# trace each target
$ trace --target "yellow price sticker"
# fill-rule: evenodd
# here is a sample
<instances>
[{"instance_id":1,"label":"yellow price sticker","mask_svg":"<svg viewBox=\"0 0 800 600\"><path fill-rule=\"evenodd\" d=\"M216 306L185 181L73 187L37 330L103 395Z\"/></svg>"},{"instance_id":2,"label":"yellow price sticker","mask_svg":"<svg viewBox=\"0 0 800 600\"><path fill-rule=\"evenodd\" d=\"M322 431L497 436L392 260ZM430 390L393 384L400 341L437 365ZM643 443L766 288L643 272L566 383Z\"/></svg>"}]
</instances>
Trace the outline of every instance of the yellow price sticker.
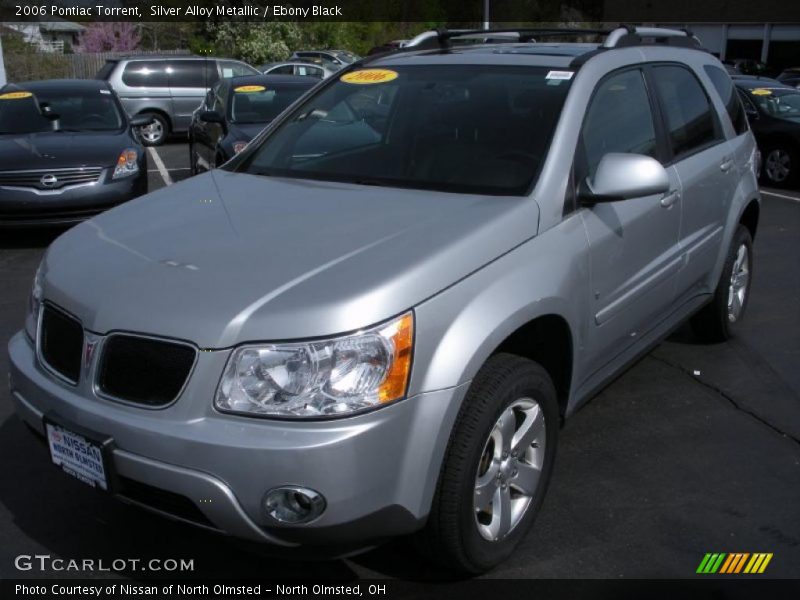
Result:
<instances>
[{"instance_id":1,"label":"yellow price sticker","mask_svg":"<svg viewBox=\"0 0 800 600\"><path fill-rule=\"evenodd\" d=\"M22 99L31 97L34 95L30 92L24 91L20 91L16 92L8 92L0 95L0 100L7 100Z\"/></svg>"},{"instance_id":2,"label":"yellow price sticker","mask_svg":"<svg viewBox=\"0 0 800 600\"><path fill-rule=\"evenodd\" d=\"M259 85L248 85L244 86L235 87L234 91L238 93L253 93L265 91L267 89L263 86Z\"/></svg>"},{"instance_id":3,"label":"yellow price sticker","mask_svg":"<svg viewBox=\"0 0 800 600\"><path fill-rule=\"evenodd\" d=\"M751 92L753 95L764 96L772 95L772 94L771 90L762 88L752 89Z\"/></svg>"},{"instance_id":4,"label":"yellow price sticker","mask_svg":"<svg viewBox=\"0 0 800 600\"><path fill-rule=\"evenodd\" d=\"M388 82L396 79L399 75L397 72L386 69L365 69L354 71L341 76L340 80L345 83L363 85L376 84Z\"/></svg>"}]
</instances>

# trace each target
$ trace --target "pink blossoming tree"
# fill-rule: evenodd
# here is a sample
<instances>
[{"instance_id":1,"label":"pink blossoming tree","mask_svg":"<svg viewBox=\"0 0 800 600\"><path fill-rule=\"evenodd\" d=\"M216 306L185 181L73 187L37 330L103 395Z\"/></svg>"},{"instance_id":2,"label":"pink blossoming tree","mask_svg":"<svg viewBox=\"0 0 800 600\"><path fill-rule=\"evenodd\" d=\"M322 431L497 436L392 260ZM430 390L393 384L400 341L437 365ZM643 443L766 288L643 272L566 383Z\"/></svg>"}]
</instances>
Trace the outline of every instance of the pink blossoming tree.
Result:
<instances>
[{"instance_id":1,"label":"pink blossoming tree","mask_svg":"<svg viewBox=\"0 0 800 600\"><path fill-rule=\"evenodd\" d=\"M134 24L126 22L98 22L88 25L80 35L76 50L83 53L94 52L125 52L135 50L141 41L141 37Z\"/></svg>"}]
</instances>

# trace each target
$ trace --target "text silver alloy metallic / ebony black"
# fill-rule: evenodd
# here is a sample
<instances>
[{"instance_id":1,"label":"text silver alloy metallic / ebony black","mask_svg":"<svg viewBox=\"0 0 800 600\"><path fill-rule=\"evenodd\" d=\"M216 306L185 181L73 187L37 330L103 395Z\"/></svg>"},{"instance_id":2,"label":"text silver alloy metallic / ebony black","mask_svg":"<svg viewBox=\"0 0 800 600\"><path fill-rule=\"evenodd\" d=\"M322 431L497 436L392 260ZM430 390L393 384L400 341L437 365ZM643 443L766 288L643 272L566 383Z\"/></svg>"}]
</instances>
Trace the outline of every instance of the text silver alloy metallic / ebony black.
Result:
<instances>
[{"instance_id":1,"label":"text silver alloy metallic / ebony black","mask_svg":"<svg viewBox=\"0 0 800 600\"><path fill-rule=\"evenodd\" d=\"M274 75L239 77L220 81L212 87L200 107L194 112L189 132L190 167L193 174L219 166L241 151L251 140L285 109L317 83L314 78Z\"/></svg>"},{"instance_id":2,"label":"text silver alloy metallic / ebony black","mask_svg":"<svg viewBox=\"0 0 800 600\"><path fill-rule=\"evenodd\" d=\"M147 192L147 163L144 149L133 132L134 127L148 124L148 118L129 119L106 82L91 80L51 80L7 85L0 89L0 226L54 225L75 223Z\"/></svg>"}]
</instances>

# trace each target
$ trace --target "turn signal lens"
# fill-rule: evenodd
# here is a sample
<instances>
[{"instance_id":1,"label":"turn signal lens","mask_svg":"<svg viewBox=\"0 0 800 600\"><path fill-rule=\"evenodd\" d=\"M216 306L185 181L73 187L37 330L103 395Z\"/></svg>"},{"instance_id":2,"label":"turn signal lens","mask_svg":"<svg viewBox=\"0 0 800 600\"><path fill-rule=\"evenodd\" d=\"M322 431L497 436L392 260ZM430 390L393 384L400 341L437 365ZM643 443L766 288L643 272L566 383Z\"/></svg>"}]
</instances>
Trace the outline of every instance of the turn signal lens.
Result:
<instances>
[{"instance_id":1,"label":"turn signal lens","mask_svg":"<svg viewBox=\"0 0 800 600\"><path fill-rule=\"evenodd\" d=\"M411 313L407 313L380 332L384 337L392 340L393 355L390 368L378 390L378 398L381 403L391 402L405 396L411 367L413 340L413 319Z\"/></svg>"},{"instance_id":2,"label":"turn signal lens","mask_svg":"<svg viewBox=\"0 0 800 600\"><path fill-rule=\"evenodd\" d=\"M136 150L132 148L129 148L122 151L119 156L112 178L116 179L138 173L139 169L138 162L138 154Z\"/></svg>"}]
</instances>

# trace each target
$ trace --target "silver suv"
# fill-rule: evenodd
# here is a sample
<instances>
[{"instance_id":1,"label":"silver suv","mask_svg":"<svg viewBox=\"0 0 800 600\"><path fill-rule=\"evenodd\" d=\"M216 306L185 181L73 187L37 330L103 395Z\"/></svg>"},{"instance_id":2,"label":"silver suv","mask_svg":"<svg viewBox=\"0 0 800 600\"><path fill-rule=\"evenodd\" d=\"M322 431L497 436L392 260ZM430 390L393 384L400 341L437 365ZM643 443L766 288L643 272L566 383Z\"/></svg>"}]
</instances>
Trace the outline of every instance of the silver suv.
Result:
<instances>
[{"instance_id":1,"label":"silver suv","mask_svg":"<svg viewBox=\"0 0 800 600\"><path fill-rule=\"evenodd\" d=\"M226 165L107 212L63 235L50 247L35 277L26 327L10 341L11 389L17 411L34 430L47 437L53 462L81 480L135 503L200 526L279 546L336 545L351 550L414 531L432 557L463 572L480 573L508 557L530 527L542 503L552 471L561 421L688 317L704 340L723 341L737 328L747 304L759 202L756 147L736 93L721 63L684 31L618 29L608 34L601 45L532 42L548 32L527 33L511 44L451 45L462 32L426 33L401 52L363 61L330 78L296 102Z\"/></svg>"},{"instance_id":2,"label":"silver suv","mask_svg":"<svg viewBox=\"0 0 800 600\"><path fill-rule=\"evenodd\" d=\"M146 115L152 118L151 124L140 129L140 136L145 145L156 146L163 144L170 133L182 133L187 132L194 112L202 102L207 92L219 79L260 74L255 68L245 63L230 59L206 58L191 56L164 56L142 55L142 56L108 60L106 64L98 73L96 78L107 80L116 92L129 115Z\"/></svg>"}]
</instances>

